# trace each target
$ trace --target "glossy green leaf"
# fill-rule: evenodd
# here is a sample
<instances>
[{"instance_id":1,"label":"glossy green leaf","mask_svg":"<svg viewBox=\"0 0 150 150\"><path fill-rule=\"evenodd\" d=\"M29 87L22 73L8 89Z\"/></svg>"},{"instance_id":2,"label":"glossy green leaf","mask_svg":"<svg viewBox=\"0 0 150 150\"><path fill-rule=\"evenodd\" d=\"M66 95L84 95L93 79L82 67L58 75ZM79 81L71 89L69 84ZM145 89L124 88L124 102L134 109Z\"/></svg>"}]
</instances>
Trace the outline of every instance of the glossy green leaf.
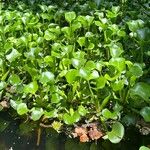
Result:
<instances>
[{"instance_id":1,"label":"glossy green leaf","mask_svg":"<svg viewBox=\"0 0 150 150\"><path fill-rule=\"evenodd\" d=\"M131 67L130 68L129 70L132 74L133 75L137 77L139 77L143 75L143 71L141 65L137 64L135 64Z\"/></svg>"},{"instance_id":2,"label":"glossy green leaf","mask_svg":"<svg viewBox=\"0 0 150 150\"><path fill-rule=\"evenodd\" d=\"M86 15L88 16L85 16L86 21L88 22L88 26L90 26L92 23L94 19L94 17L92 16Z\"/></svg>"},{"instance_id":3,"label":"glossy green leaf","mask_svg":"<svg viewBox=\"0 0 150 150\"><path fill-rule=\"evenodd\" d=\"M24 103L19 103L21 104L17 105L17 113L20 115L28 114L26 113L29 111L26 104Z\"/></svg>"},{"instance_id":4,"label":"glossy green leaf","mask_svg":"<svg viewBox=\"0 0 150 150\"><path fill-rule=\"evenodd\" d=\"M90 71L84 68L81 68L79 71L79 76L85 79L89 79Z\"/></svg>"},{"instance_id":5,"label":"glossy green leaf","mask_svg":"<svg viewBox=\"0 0 150 150\"><path fill-rule=\"evenodd\" d=\"M76 13L74 12L66 12L65 15L66 22L67 21L70 23L72 23L70 22L76 18Z\"/></svg>"},{"instance_id":6,"label":"glossy green leaf","mask_svg":"<svg viewBox=\"0 0 150 150\"><path fill-rule=\"evenodd\" d=\"M5 86L7 85L6 82L2 81L0 83L0 90L2 90L7 87Z\"/></svg>"},{"instance_id":7,"label":"glossy green leaf","mask_svg":"<svg viewBox=\"0 0 150 150\"><path fill-rule=\"evenodd\" d=\"M50 32L47 30L46 30L44 35L44 39L49 40L47 41L51 40L55 40L56 39L56 35L54 33Z\"/></svg>"},{"instance_id":8,"label":"glossy green leaf","mask_svg":"<svg viewBox=\"0 0 150 150\"><path fill-rule=\"evenodd\" d=\"M10 84L15 85L19 84L21 81L19 76L15 74L11 74L8 80L10 83Z\"/></svg>"},{"instance_id":9,"label":"glossy green leaf","mask_svg":"<svg viewBox=\"0 0 150 150\"><path fill-rule=\"evenodd\" d=\"M47 118L54 118L58 116L57 111L58 110L53 110L51 111L47 112L49 111L44 111L44 116Z\"/></svg>"},{"instance_id":10,"label":"glossy green leaf","mask_svg":"<svg viewBox=\"0 0 150 150\"><path fill-rule=\"evenodd\" d=\"M137 38L142 41L148 41L149 39L150 33L150 29L146 27L145 28L139 29L136 31L137 35Z\"/></svg>"},{"instance_id":11,"label":"glossy green leaf","mask_svg":"<svg viewBox=\"0 0 150 150\"><path fill-rule=\"evenodd\" d=\"M75 81L78 74L78 71L74 69L72 69L68 71L65 77L66 77L67 82L70 84L71 84Z\"/></svg>"},{"instance_id":12,"label":"glossy green leaf","mask_svg":"<svg viewBox=\"0 0 150 150\"><path fill-rule=\"evenodd\" d=\"M84 68L87 70L91 70L90 71L95 69L96 67L96 63L95 65L94 61L87 61Z\"/></svg>"},{"instance_id":13,"label":"glossy green leaf","mask_svg":"<svg viewBox=\"0 0 150 150\"><path fill-rule=\"evenodd\" d=\"M140 113L146 122L150 122L150 107L145 107L141 109Z\"/></svg>"},{"instance_id":14,"label":"glossy green leaf","mask_svg":"<svg viewBox=\"0 0 150 150\"><path fill-rule=\"evenodd\" d=\"M150 101L150 91L149 93L150 89L150 85L146 83L142 82L138 82L140 83L136 83L132 89L131 87L130 93L131 97L134 96L138 96L145 100L146 101Z\"/></svg>"},{"instance_id":15,"label":"glossy green leaf","mask_svg":"<svg viewBox=\"0 0 150 150\"><path fill-rule=\"evenodd\" d=\"M125 69L125 59L123 58L112 58L111 60L110 58L109 65L110 65L114 66L117 70L121 72L122 71Z\"/></svg>"},{"instance_id":16,"label":"glossy green leaf","mask_svg":"<svg viewBox=\"0 0 150 150\"><path fill-rule=\"evenodd\" d=\"M75 123L79 121L80 119L80 114L76 111L75 111L71 108L70 107L70 112L69 113L65 113L63 116L63 119L66 124L70 125Z\"/></svg>"},{"instance_id":17,"label":"glossy green leaf","mask_svg":"<svg viewBox=\"0 0 150 150\"><path fill-rule=\"evenodd\" d=\"M110 47L110 53L112 57L119 57L123 52L122 47L116 44L112 44L114 43L110 44L109 49Z\"/></svg>"},{"instance_id":18,"label":"glossy green leaf","mask_svg":"<svg viewBox=\"0 0 150 150\"><path fill-rule=\"evenodd\" d=\"M150 150L150 148L149 148L145 146L141 146L139 150Z\"/></svg>"},{"instance_id":19,"label":"glossy green leaf","mask_svg":"<svg viewBox=\"0 0 150 150\"><path fill-rule=\"evenodd\" d=\"M13 62L14 61L21 56L21 52L20 54L16 49L13 49L7 56L6 54L6 58L9 62Z\"/></svg>"},{"instance_id":20,"label":"glossy green leaf","mask_svg":"<svg viewBox=\"0 0 150 150\"><path fill-rule=\"evenodd\" d=\"M115 122L117 123L114 123L112 127L112 131L107 133L108 137L109 140L113 143L119 143L122 139L124 135L124 126L119 122Z\"/></svg>"},{"instance_id":21,"label":"glossy green leaf","mask_svg":"<svg viewBox=\"0 0 150 150\"><path fill-rule=\"evenodd\" d=\"M40 76L40 82L44 84L49 83L54 83L54 74L52 72L46 71L47 72L42 72L42 74Z\"/></svg>"},{"instance_id":22,"label":"glossy green leaf","mask_svg":"<svg viewBox=\"0 0 150 150\"><path fill-rule=\"evenodd\" d=\"M89 78L89 80L94 79L95 79L99 78L99 74L98 71L94 70L90 73Z\"/></svg>"},{"instance_id":23,"label":"glossy green leaf","mask_svg":"<svg viewBox=\"0 0 150 150\"><path fill-rule=\"evenodd\" d=\"M102 110L102 114L105 119L117 119L118 115L117 112L113 112L109 111L107 108Z\"/></svg>"},{"instance_id":24,"label":"glossy green leaf","mask_svg":"<svg viewBox=\"0 0 150 150\"><path fill-rule=\"evenodd\" d=\"M85 60L83 59L79 59L73 58L72 60L71 58L72 64L76 69L82 68L80 67L83 66L85 62Z\"/></svg>"},{"instance_id":25,"label":"glossy green leaf","mask_svg":"<svg viewBox=\"0 0 150 150\"><path fill-rule=\"evenodd\" d=\"M36 81L34 81L30 83L26 85L25 84L24 91L26 93L28 93L35 94L38 89L38 85Z\"/></svg>"},{"instance_id":26,"label":"glossy green leaf","mask_svg":"<svg viewBox=\"0 0 150 150\"><path fill-rule=\"evenodd\" d=\"M51 102L54 103L59 103L60 102L62 98L58 93L53 93L55 94L52 94Z\"/></svg>"},{"instance_id":27,"label":"glossy green leaf","mask_svg":"<svg viewBox=\"0 0 150 150\"><path fill-rule=\"evenodd\" d=\"M81 105L78 107L78 112L81 116L85 116L87 113L87 111L85 107Z\"/></svg>"},{"instance_id":28,"label":"glossy green leaf","mask_svg":"<svg viewBox=\"0 0 150 150\"><path fill-rule=\"evenodd\" d=\"M139 20L141 19L137 20L132 20L127 23L129 27L129 29L133 32L134 32L140 28L141 28L145 25L144 24L143 20Z\"/></svg>"},{"instance_id":29,"label":"glossy green leaf","mask_svg":"<svg viewBox=\"0 0 150 150\"><path fill-rule=\"evenodd\" d=\"M85 37L79 37L77 41L81 47L85 46L85 39L86 41Z\"/></svg>"},{"instance_id":30,"label":"glossy green leaf","mask_svg":"<svg viewBox=\"0 0 150 150\"><path fill-rule=\"evenodd\" d=\"M118 91L123 89L124 85L124 80L118 80L120 81L116 81L112 83L111 82L111 86L114 91Z\"/></svg>"},{"instance_id":31,"label":"glossy green leaf","mask_svg":"<svg viewBox=\"0 0 150 150\"><path fill-rule=\"evenodd\" d=\"M103 76L100 76L96 81L96 83L97 89L101 89L104 88L107 81Z\"/></svg>"},{"instance_id":32,"label":"glossy green leaf","mask_svg":"<svg viewBox=\"0 0 150 150\"><path fill-rule=\"evenodd\" d=\"M76 20L72 23L71 28L73 32L76 31L76 30L81 28L81 23Z\"/></svg>"},{"instance_id":33,"label":"glossy green leaf","mask_svg":"<svg viewBox=\"0 0 150 150\"><path fill-rule=\"evenodd\" d=\"M30 111L32 111L31 114L31 119L34 121L36 121L40 119L43 114L44 113L42 107L41 109L39 108L34 108Z\"/></svg>"}]
</instances>

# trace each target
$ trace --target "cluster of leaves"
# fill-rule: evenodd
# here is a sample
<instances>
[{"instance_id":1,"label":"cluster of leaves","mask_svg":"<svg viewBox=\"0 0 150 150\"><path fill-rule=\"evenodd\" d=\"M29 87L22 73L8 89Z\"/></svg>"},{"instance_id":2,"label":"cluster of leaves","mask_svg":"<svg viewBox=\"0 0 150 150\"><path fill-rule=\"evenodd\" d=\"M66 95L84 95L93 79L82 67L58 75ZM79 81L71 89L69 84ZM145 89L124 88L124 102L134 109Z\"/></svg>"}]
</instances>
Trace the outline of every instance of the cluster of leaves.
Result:
<instances>
[{"instance_id":1,"label":"cluster of leaves","mask_svg":"<svg viewBox=\"0 0 150 150\"><path fill-rule=\"evenodd\" d=\"M144 21L140 18L131 20L131 18L125 18L122 8L126 8L126 2L122 3L123 6L113 6L109 9L94 10L85 14L84 9L79 14L74 9L70 11L60 10L58 6L40 4L36 5L36 11L27 8L24 3L19 3L16 10L13 6L6 9L2 2L1 6L0 17L0 93L1 101L6 101L10 103L10 109L14 109L17 114L24 118L27 116L34 121L41 121L44 117L50 121L57 120L56 127L60 121L63 125L72 125L86 120L90 122L97 120L104 124L104 129L106 133L105 139L109 139L112 143L119 143L124 134L124 126L119 122L123 121L127 125L132 124L135 116L142 116L146 122L150 122L150 87L148 74L150 69L144 59L149 57L150 50L148 46L149 40L150 30L148 26L149 22ZM111 131L109 131L109 125L107 126L106 122L112 122Z\"/></svg>"}]
</instances>

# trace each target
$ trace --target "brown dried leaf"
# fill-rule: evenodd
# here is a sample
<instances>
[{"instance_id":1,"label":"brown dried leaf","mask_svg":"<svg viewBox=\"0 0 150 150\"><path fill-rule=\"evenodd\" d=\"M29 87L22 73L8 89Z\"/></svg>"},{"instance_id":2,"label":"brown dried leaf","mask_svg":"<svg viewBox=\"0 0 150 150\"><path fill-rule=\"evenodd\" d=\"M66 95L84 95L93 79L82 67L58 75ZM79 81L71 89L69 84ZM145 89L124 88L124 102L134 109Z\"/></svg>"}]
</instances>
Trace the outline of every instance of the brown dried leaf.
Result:
<instances>
[{"instance_id":1,"label":"brown dried leaf","mask_svg":"<svg viewBox=\"0 0 150 150\"><path fill-rule=\"evenodd\" d=\"M0 102L0 105L4 108L9 108L8 102L4 100Z\"/></svg>"},{"instance_id":2,"label":"brown dried leaf","mask_svg":"<svg viewBox=\"0 0 150 150\"><path fill-rule=\"evenodd\" d=\"M83 127L76 127L75 130L75 134L76 132L77 136L82 136L83 134L87 134L87 129Z\"/></svg>"},{"instance_id":3,"label":"brown dried leaf","mask_svg":"<svg viewBox=\"0 0 150 150\"><path fill-rule=\"evenodd\" d=\"M97 128L95 129L90 128L90 131L87 133L89 133L89 137L93 140L96 140L102 137L103 136L102 132L98 131Z\"/></svg>"},{"instance_id":4,"label":"brown dried leaf","mask_svg":"<svg viewBox=\"0 0 150 150\"><path fill-rule=\"evenodd\" d=\"M88 138L87 134L84 134L80 136L80 142L88 142L89 140L89 136Z\"/></svg>"}]
</instances>

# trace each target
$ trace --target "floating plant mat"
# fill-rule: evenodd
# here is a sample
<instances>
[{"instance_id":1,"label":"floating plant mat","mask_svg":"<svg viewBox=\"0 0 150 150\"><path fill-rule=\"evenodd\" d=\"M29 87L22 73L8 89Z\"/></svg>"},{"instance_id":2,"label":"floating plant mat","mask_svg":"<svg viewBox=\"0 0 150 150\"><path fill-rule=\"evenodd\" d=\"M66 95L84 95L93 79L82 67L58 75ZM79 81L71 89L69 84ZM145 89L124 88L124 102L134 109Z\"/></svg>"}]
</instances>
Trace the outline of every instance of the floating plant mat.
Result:
<instances>
[{"instance_id":1,"label":"floating plant mat","mask_svg":"<svg viewBox=\"0 0 150 150\"><path fill-rule=\"evenodd\" d=\"M57 1L38 1L34 0L30 1L26 0L20 1L15 0L0 3L0 113L4 115L0 118L0 132L3 133L7 131L12 131L7 128L17 126L16 134L22 138L27 137L23 142L28 143L28 137L34 146L41 146L43 142L45 150L50 135L61 139L63 133L65 135L62 148L66 148L67 143L75 143L79 146L71 146L77 148L83 145L94 148L96 144L101 145L111 145L118 143L123 144L126 139L128 128L133 127L138 131L137 135L142 134L145 138L149 137L150 129L149 125L150 121L150 60L150 52L149 3L147 0L139 1L116 1L112 2L95 0L91 1L81 1L67 0L60 3ZM149 143L139 143L148 147ZM139 149L138 143L135 147ZM107 144L110 142L114 144ZM51 132L56 134L55 136ZM15 137L10 135L9 137Z\"/></svg>"}]
</instances>

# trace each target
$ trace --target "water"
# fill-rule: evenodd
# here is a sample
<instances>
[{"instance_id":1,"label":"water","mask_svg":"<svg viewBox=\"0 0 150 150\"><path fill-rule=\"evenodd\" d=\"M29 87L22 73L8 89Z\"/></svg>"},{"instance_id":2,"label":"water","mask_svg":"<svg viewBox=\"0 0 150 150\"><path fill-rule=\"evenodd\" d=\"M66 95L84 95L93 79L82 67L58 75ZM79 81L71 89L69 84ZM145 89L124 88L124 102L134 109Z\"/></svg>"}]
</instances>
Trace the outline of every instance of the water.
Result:
<instances>
[{"instance_id":1,"label":"water","mask_svg":"<svg viewBox=\"0 0 150 150\"><path fill-rule=\"evenodd\" d=\"M97 141L98 142L80 143L77 139L73 139L69 138L64 134L59 134L53 130L51 129L42 129L40 144L39 146L35 146L37 145L37 130L35 131L31 131L30 134L21 134L23 133L20 129L20 123L21 121L17 119L16 120L12 120L10 116L5 114L6 113L0 113L0 119L4 121L0 121L4 126L1 125L0 130L0 131L4 130L0 134L0 150L138 150L141 145L150 145L150 135L144 136L141 135L135 127L131 127L127 129L126 128L126 133L124 139L118 144L113 144L108 141L106 141L102 139ZM9 126L8 124L9 121Z\"/></svg>"}]
</instances>

